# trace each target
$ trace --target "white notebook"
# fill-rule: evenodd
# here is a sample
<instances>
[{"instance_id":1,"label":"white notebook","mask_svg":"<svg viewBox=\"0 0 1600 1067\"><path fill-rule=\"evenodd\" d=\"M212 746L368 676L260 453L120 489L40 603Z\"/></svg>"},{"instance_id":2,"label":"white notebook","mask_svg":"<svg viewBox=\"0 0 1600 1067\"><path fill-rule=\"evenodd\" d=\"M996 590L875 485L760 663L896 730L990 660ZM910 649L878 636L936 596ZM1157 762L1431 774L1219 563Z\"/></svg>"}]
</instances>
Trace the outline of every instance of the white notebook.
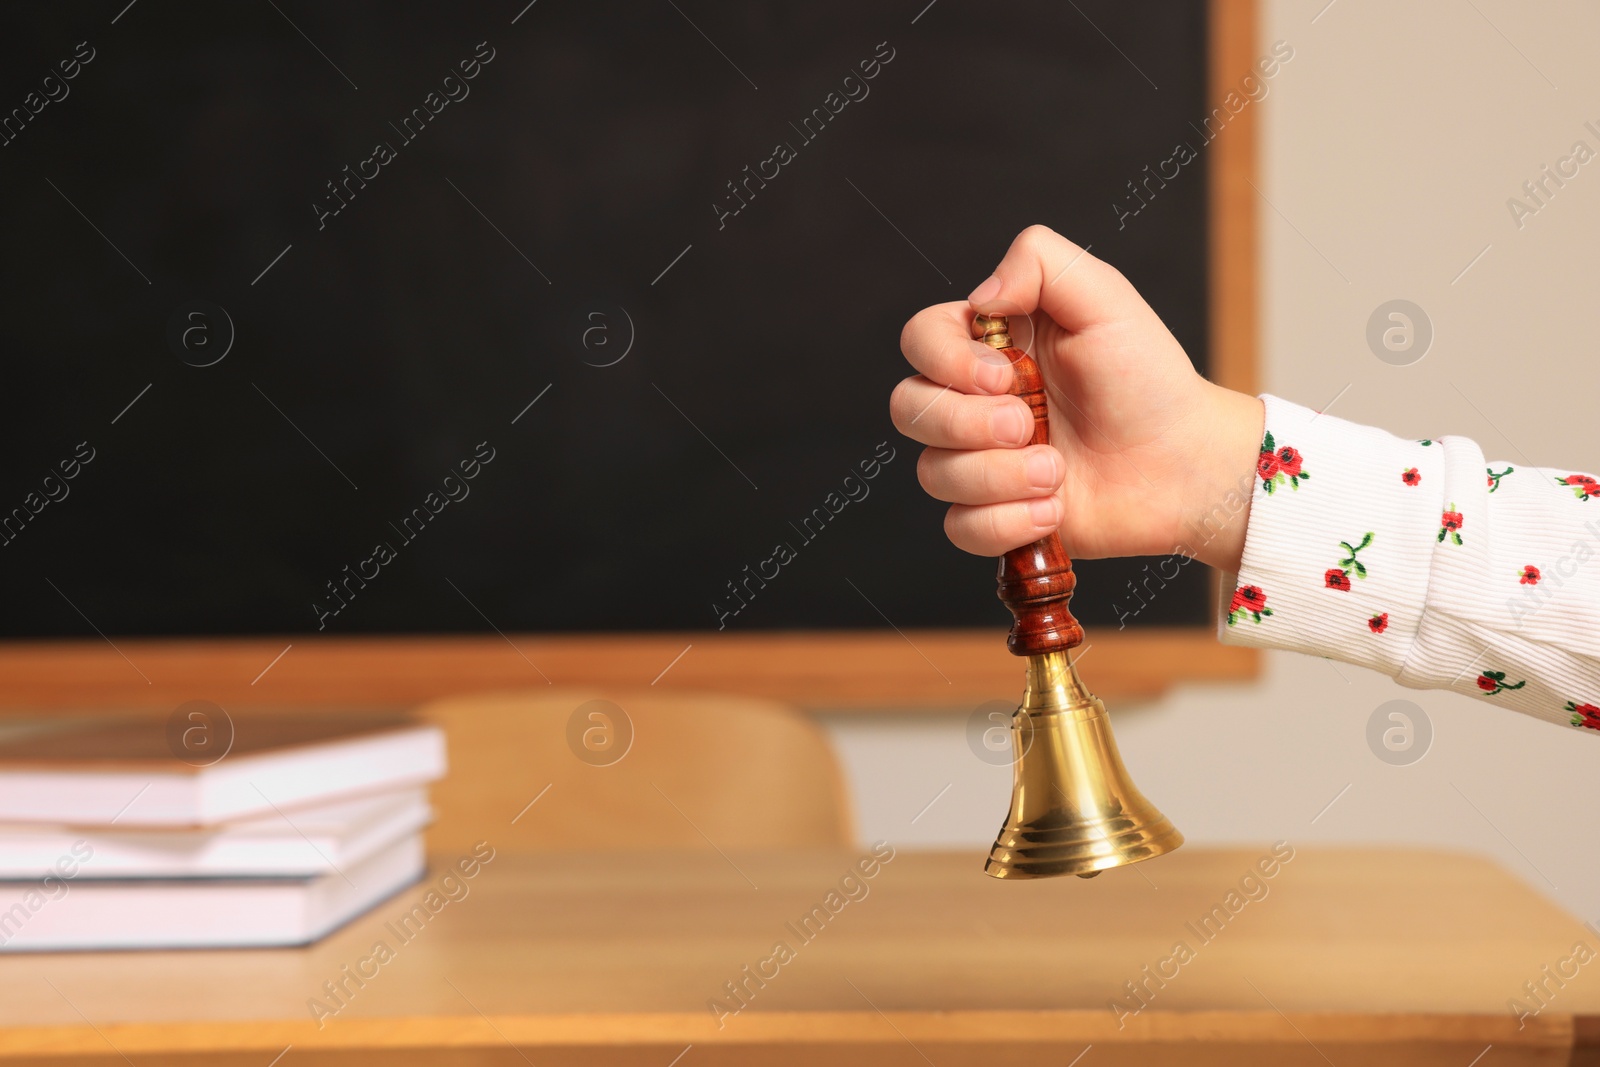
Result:
<instances>
[{"instance_id":1,"label":"white notebook","mask_svg":"<svg viewBox=\"0 0 1600 1067\"><path fill-rule=\"evenodd\" d=\"M162 949L297 946L315 941L419 879L425 868L422 837L413 835L337 872L311 878L57 881L0 884L0 953L54 950Z\"/></svg>"},{"instance_id":2,"label":"white notebook","mask_svg":"<svg viewBox=\"0 0 1600 1067\"><path fill-rule=\"evenodd\" d=\"M32 879L71 871L75 879L286 876L308 876L332 872L362 861L377 850L424 828L433 816L423 788L413 788L258 815L214 828L134 829L20 823L0 824L0 879Z\"/></svg>"},{"instance_id":3,"label":"white notebook","mask_svg":"<svg viewBox=\"0 0 1600 1067\"><path fill-rule=\"evenodd\" d=\"M206 766L194 766L174 754L165 719L134 717L109 720L53 720L24 735L0 741L0 821L112 825L123 827L207 826L324 801L436 780L445 772L445 740L439 728L387 715L237 715L227 754Z\"/></svg>"}]
</instances>

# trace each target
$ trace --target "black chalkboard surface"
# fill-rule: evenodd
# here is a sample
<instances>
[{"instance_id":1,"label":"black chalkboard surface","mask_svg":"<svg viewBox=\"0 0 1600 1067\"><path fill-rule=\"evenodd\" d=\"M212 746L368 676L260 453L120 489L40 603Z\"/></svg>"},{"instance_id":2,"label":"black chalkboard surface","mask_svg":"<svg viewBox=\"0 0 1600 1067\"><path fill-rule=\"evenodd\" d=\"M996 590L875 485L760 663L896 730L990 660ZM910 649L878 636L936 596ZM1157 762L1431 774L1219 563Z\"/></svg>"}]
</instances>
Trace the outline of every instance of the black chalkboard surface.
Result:
<instances>
[{"instance_id":1,"label":"black chalkboard surface","mask_svg":"<svg viewBox=\"0 0 1600 1067\"><path fill-rule=\"evenodd\" d=\"M0 203L4 248L0 618L6 636L330 633L1006 626L989 562L955 551L914 477L916 450L889 426L886 396L907 370L896 349L900 325L920 306L965 295L1025 225L1041 221L1086 244L1131 276L1204 370L1207 320L1205 155L1191 163L1134 217L1118 217L1135 181L1207 114L1204 4L759 2L324 4L279 0L214 5L116 1L7 7L0 17ZM1116 626L1141 560L1082 563L1076 611L1089 626ZM1200 623L1208 610L1204 574L1187 567L1129 625Z\"/></svg>"}]
</instances>

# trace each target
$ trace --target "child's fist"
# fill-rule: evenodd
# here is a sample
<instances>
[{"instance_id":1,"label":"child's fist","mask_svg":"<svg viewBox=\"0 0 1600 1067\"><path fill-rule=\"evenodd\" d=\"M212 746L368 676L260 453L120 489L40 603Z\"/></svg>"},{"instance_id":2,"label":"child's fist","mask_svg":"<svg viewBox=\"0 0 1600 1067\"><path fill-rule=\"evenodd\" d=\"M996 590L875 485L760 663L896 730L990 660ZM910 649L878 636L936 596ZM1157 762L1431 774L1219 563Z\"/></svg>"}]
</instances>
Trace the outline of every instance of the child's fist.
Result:
<instances>
[{"instance_id":1,"label":"child's fist","mask_svg":"<svg viewBox=\"0 0 1600 1067\"><path fill-rule=\"evenodd\" d=\"M951 503L944 527L954 545L980 555L998 555L1057 530L1069 554L1087 558L1189 552L1212 566L1237 572L1247 516L1240 513L1202 544L1183 528L1213 511L1230 491L1248 490L1262 435L1263 411L1259 400L1215 386L1200 376L1159 318L1120 272L1044 226L1032 226L1017 237L994 274L963 301L928 307L908 321L901 338L902 352L919 374L900 382L891 396L891 417L901 433L927 446L918 463L919 480L929 495ZM1031 318L1035 335L1028 348L1043 372L1050 409L1051 444L1024 447L1033 429L1025 402L1008 394L1014 378L1006 358L973 337L975 312Z\"/></svg>"}]
</instances>

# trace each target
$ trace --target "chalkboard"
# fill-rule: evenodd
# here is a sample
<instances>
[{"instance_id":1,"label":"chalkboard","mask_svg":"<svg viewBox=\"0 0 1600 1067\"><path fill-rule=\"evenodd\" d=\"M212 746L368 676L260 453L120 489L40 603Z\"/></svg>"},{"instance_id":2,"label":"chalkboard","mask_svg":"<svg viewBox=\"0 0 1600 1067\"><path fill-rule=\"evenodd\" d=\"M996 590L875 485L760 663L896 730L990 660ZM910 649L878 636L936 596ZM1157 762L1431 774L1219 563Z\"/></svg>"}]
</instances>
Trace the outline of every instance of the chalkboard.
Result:
<instances>
[{"instance_id":1,"label":"chalkboard","mask_svg":"<svg viewBox=\"0 0 1600 1067\"><path fill-rule=\"evenodd\" d=\"M1086 244L1130 275L1204 371L1207 355L1207 155L1135 201L1130 189L1208 114L1203 3L789 3L680 0L609 6L556 0L436 4L267 0L216 5L116 1L7 7L0 17L0 208L5 244L0 590L9 637L1006 626L990 562L954 550L915 478L916 449L890 427L886 397L903 375L898 330L920 306L961 297L986 276L1016 231L1040 221ZM1208 612L1205 575L1187 566L1139 611L1128 589L1143 561L1082 562L1076 610L1088 626L1200 624Z\"/></svg>"}]
</instances>

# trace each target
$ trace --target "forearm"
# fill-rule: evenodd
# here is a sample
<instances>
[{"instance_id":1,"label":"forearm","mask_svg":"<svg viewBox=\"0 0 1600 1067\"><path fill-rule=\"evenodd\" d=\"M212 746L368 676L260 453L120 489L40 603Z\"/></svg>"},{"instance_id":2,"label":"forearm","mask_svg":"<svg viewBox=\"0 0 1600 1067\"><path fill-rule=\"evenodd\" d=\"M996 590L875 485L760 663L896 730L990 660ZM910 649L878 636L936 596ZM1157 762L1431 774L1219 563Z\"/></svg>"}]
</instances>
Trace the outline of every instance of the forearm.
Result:
<instances>
[{"instance_id":1,"label":"forearm","mask_svg":"<svg viewBox=\"0 0 1600 1067\"><path fill-rule=\"evenodd\" d=\"M1577 472L1486 462L1476 443L1456 436L1418 443L1266 396L1266 427L1237 582L1219 625L1224 641L1319 654L1380 671L1413 688L1454 689L1549 721L1600 729L1600 710L1591 719L1586 710L1600 704L1600 566L1590 562L1600 549L1600 487Z\"/></svg>"}]
</instances>

